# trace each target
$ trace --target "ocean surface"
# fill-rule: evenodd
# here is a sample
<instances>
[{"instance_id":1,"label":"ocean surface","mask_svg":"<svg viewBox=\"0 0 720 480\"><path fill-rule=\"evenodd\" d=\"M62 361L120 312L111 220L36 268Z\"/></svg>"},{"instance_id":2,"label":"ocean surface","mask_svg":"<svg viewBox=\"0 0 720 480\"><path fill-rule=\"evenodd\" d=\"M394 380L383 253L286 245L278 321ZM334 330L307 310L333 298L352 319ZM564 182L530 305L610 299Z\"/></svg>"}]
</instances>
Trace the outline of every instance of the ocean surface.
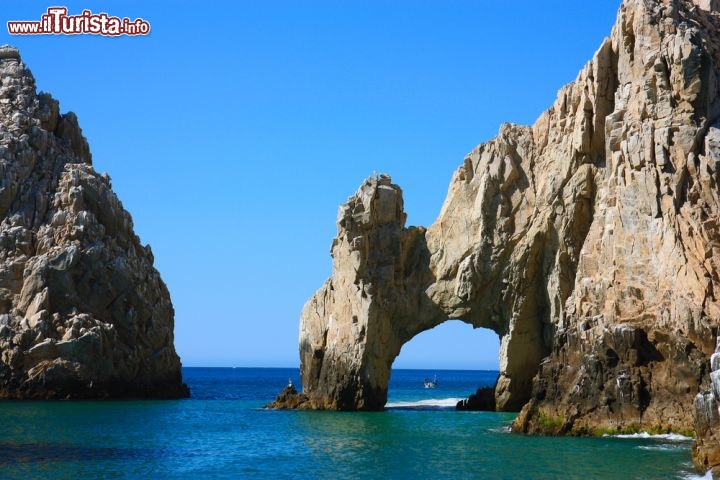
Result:
<instances>
[{"instance_id":1,"label":"ocean surface","mask_svg":"<svg viewBox=\"0 0 720 480\"><path fill-rule=\"evenodd\" d=\"M298 369L216 368L184 368L184 376L194 397L176 401L102 401L0 402L0 479L74 479L119 478L188 479L192 478L357 479L697 479L690 462L691 440L681 436L644 436L589 438L529 437L508 433L514 414L454 411L455 402L475 391L478 386L493 384L498 372L393 370L390 386L388 407L385 412L361 413L270 411L261 409L292 379L299 384ZM438 386L432 390L423 388L423 379L437 375Z\"/></svg>"}]
</instances>

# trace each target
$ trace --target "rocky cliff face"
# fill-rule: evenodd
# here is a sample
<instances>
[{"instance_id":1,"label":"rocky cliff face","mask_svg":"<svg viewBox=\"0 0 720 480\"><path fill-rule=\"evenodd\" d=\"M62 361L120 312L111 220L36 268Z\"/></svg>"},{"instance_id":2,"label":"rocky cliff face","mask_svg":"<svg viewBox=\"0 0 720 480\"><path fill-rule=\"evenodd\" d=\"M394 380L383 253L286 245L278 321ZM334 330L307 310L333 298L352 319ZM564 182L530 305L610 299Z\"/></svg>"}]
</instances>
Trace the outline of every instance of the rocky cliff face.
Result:
<instances>
[{"instance_id":1,"label":"rocky cliff face","mask_svg":"<svg viewBox=\"0 0 720 480\"><path fill-rule=\"evenodd\" d=\"M574 433L641 428L688 430L692 428L691 400L707 382L707 359L712 351L720 309L715 293L718 285L718 181L720 133L718 90L718 15L707 2L627 0L621 6L615 28L575 81L561 90L555 103L532 127L504 125L497 138L474 149L455 174L439 218L428 228L404 228L401 190L385 176L370 178L339 211L338 234L332 245L333 275L306 305L301 316L300 346L303 384L309 406L320 408L381 408L385 401L390 367L403 344L417 334L453 317L495 331L501 336L500 377L495 391L498 409L523 410L514 428L527 432Z\"/></svg>"},{"instance_id":2,"label":"rocky cliff face","mask_svg":"<svg viewBox=\"0 0 720 480\"><path fill-rule=\"evenodd\" d=\"M718 286L718 142L718 14L691 2L626 1L621 7L612 35L574 83L561 91L558 102L533 126L533 137L554 161L566 158L568 186L580 175L586 176L586 203L578 213L578 196L561 187L555 198L563 198L554 221L567 222L576 235L552 228L561 240L547 279L551 329L550 355L540 364L531 397L515 425L523 431L578 432L632 428L692 430L692 397L707 380L707 358L711 354L720 311L715 292Z\"/></svg>"},{"instance_id":3,"label":"rocky cliff face","mask_svg":"<svg viewBox=\"0 0 720 480\"><path fill-rule=\"evenodd\" d=\"M448 319L461 319L477 327L491 328L501 337L500 376L494 395L497 409L522 410L513 429L528 433L581 434L642 430L691 432L693 428L693 399L709 387L709 359L714 350L720 316L720 206L718 187L720 177L720 6L713 0L624 0L612 32L574 82L561 89L553 106L531 127L504 125L495 139L474 149L455 173L439 218L428 228L405 228L401 189L384 176L370 178L340 210L337 236L332 245L333 275L303 308L300 327L301 372L304 390L301 408L378 409L385 403L390 368L402 345L415 335ZM720 424L708 421L695 451L698 465L711 465L720 455L707 454L720 436ZM699 418L718 419L709 400L699 403Z\"/></svg>"},{"instance_id":4,"label":"rocky cliff face","mask_svg":"<svg viewBox=\"0 0 720 480\"><path fill-rule=\"evenodd\" d=\"M168 291L154 267L151 247L142 245L133 231L133 221L111 189L109 176L93 171L89 148L73 113L59 114L59 103L46 93L37 94L33 76L22 62L16 49L5 46L0 49L0 398L187 397L188 391L181 379L180 362L173 345L173 310Z\"/></svg>"},{"instance_id":5,"label":"rocky cliff face","mask_svg":"<svg viewBox=\"0 0 720 480\"><path fill-rule=\"evenodd\" d=\"M378 409L385 404L390 368L402 345L415 335L448 319L461 319L477 327L491 328L501 336L500 375L495 393L497 409L522 410L514 429L534 433L591 433L640 429L689 431L693 429L692 406L695 395L709 386L709 356L713 352L720 316L718 265L720 261L718 182L720 178L720 15L714 2L682 0L624 0L612 32L574 82L561 89L555 104L530 127L503 125L497 138L474 149L454 175L440 217L428 228L405 228L401 189L384 176L370 178L339 211L338 234L332 244L333 275L305 306L301 316L300 347L304 393L302 405L307 408Z\"/></svg>"}]
</instances>

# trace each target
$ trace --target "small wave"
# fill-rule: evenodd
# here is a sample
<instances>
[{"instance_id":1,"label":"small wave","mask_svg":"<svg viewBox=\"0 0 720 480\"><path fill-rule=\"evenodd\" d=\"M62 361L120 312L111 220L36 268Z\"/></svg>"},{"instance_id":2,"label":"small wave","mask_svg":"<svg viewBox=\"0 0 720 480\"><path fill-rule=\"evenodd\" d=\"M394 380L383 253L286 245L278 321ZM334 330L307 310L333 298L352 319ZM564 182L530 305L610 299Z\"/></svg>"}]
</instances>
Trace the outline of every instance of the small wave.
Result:
<instances>
[{"instance_id":1,"label":"small wave","mask_svg":"<svg viewBox=\"0 0 720 480\"><path fill-rule=\"evenodd\" d=\"M641 450L652 451L672 451L681 450L685 451L687 449L687 445L675 443L677 444L670 444L648 445L643 445L636 448Z\"/></svg>"},{"instance_id":2,"label":"small wave","mask_svg":"<svg viewBox=\"0 0 720 480\"><path fill-rule=\"evenodd\" d=\"M690 474L683 477L683 480L711 480L713 479L711 471L707 471L704 475L701 476L696 474Z\"/></svg>"},{"instance_id":3,"label":"small wave","mask_svg":"<svg viewBox=\"0 0 720 480\"><path fill-rule=\"evenodd\" d=\"M694 438L678 434L671 433L665 434L650 434L646 432L639 432L641 433L627 434L607 435L603 435L607 437L627 439L652 439L674 441L680 441L684 442L693 440Z\"/></svg>"},{"instance_id":4,"label":"small wave","mask_svg":"<svg viewBox=\"0 0 720 480\"><path fill-rule=\"evenodd\" d=\"M445 398L443 399L428 399L417 401L407 401L389 402L386 404L386 408L391 409L423 409L446 408L455 408L457 404L463 398Z\"/></svg>"},{"instance_id":5,"label":"small wave","mask_svg":"<svg viewBox=\"0 0 720 480\"><path fill-rule=\"evenodd\" d=\"M512 426L510 425L506 425L504 426L492 428L489 428L488 431L496 433L500 433L504 434L513 432L512 431Z\"/></svg>"}]
</instances>

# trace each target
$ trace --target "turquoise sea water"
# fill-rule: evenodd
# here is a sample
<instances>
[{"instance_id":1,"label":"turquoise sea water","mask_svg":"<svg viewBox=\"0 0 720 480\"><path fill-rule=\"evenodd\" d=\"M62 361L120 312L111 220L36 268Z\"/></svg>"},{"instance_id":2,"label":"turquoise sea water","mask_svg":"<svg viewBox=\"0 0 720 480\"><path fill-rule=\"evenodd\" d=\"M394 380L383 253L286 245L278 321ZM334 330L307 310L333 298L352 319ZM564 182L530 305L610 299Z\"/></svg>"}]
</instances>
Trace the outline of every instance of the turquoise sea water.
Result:
<instances>
[{"instance_id":1,"label":"turquoise sea water","mask_svg":"<svg viewBox=\"0 0 720 480\"><path fill-rule=\"evenodd\" d=\"M690 440L681 438L569 438L527 437L507 432L514 414L478 412L458 412L448 407L483 384L492 384L498 372L393 370L386 412L355 413L267 411L259 408L275 396L291 376L298 383L298 369L186 368L183 372L194 398L177 401L122 401L0 402L0 479L65 478L218 478L403 479L424 478L493 479L649 479L694 478L690 460ZM423 389L422 379L437 374L439 385L434 389Z\"/></svg>"}]
</instances>

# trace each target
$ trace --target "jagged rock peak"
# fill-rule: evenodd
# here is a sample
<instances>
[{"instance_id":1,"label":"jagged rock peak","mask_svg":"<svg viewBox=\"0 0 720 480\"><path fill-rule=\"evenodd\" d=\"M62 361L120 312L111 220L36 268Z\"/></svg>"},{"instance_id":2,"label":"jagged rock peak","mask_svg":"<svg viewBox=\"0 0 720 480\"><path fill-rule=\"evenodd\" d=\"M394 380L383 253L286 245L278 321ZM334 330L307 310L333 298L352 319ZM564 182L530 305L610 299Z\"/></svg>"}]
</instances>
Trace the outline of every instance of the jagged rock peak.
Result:
<instances>
[{"instance_id":1,"label":"jagged rock peak","mask_svg":"<svg viewBox=\"0 0 720 480\"><path fill-rule=\"evenodd\" d=\"M73 113L61 114L59 104L49 94L36 92L35 80L14 47L4 46L0 48L0 398L182 397L189 393L181 378L180 362L173 345L173 310L169 294L154 266L150 246L143 246L133 231L132 219L112 190L108 175L94 172L88 145Z\"/></svg>"},{"instance_id":2,"label":"jagged rock peak","mask_svg":"<svg viewBox=\"0 0 720 480\"><path fill-rule=\"evenodd\" d=\"M429 228L405 228L401 188L369 181L342 207L332 251L333 275L304 306L300 322L300 350L303 393L312 408L381 408L385 401L390 368L402 345L417 334L449 319L460 319L477 327L491 328L500 336L500 376L494 392L497 409L522 410L514 426L517 431L555 434L635 431L639 429L688 432L693 429L693 399L710 386L709 365L720 318L720 197L720 16L716 0L626 0L621 4L613 30L574 81L561 89L554 104L530 127L504 124L496 138L474 148L454 174L439 217Z\"/></svg>"},{"instance_id":3,"label":"jagged rock peak","mask_svg":"<svg viewBox=\"0 0 720 480\"><path fill-rule=\"evenodd\" d=\"M6 44L1 46L0 47L0 60L20 60L19 50L15 47Z\"/></svg>"}]
</instances>

